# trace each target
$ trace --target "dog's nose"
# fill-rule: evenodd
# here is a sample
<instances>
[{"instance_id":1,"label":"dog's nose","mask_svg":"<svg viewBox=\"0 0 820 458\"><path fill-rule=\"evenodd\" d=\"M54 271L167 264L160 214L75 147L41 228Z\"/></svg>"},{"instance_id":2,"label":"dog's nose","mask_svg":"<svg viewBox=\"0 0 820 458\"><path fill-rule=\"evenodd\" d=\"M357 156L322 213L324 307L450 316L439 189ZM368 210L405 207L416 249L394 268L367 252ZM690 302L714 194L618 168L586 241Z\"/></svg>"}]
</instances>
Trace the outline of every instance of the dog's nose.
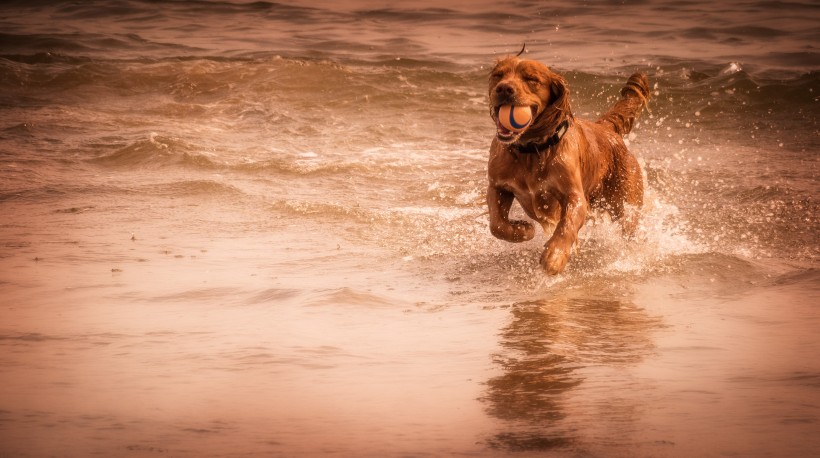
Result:
<instances>
[{"instance_id":1,"label":"dog's nose","mask_svg":"<svg viewBox=\"0 0 820 458\"><path fill-rule=\"evenodd\" d=\"M513 87L507 83L499 83L495 89L496 94L500 96L509 97L513 96L515 91Z\"/></svg>"}]
</instances>

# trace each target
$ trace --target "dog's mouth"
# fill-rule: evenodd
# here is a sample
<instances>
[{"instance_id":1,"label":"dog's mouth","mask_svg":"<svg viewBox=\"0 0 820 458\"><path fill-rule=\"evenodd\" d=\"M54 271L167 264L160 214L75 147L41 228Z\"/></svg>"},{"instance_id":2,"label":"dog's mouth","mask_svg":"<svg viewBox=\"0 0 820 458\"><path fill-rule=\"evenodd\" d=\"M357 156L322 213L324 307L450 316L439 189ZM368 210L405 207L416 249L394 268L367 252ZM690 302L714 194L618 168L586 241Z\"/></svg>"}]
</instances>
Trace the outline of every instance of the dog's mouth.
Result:
<instances>
[{"instance_id":1,"label":"dog's mouth","mask_svg":"<svg viewBox=\"0 0 820 458\"><path fill-rule=\"evenodd\" d=\"M493 119L495 120L497 129L496 136L501 143L515 143L527 129L531 123L526 127L518 131L514 131L509 129L503 125L500 120L499 113L502 105L496 105L493 110ZM530 108L532 112L532 118L534 119L537 113L538 106L533 105Z\"/></svg>"}]
</instances>

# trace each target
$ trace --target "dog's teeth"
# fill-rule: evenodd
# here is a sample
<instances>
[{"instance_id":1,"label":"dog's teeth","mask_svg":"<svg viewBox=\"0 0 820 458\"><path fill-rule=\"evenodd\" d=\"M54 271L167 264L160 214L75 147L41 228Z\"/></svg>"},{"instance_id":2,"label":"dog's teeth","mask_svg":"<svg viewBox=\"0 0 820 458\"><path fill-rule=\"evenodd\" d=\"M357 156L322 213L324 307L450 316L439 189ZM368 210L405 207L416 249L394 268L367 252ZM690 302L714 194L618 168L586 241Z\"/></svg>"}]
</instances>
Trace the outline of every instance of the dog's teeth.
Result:
<instances>
[{"instance_id":1,"label":"dog's teeth","mask_svg":"<svg viewBox=\"0 0 820 458\"><path fill-rule=\"evenodd\" d=\"M497 121L497 130L502 133L509 134L513 133L512 132L502 125L500 121Z\"/></svg>"}]
</instances>

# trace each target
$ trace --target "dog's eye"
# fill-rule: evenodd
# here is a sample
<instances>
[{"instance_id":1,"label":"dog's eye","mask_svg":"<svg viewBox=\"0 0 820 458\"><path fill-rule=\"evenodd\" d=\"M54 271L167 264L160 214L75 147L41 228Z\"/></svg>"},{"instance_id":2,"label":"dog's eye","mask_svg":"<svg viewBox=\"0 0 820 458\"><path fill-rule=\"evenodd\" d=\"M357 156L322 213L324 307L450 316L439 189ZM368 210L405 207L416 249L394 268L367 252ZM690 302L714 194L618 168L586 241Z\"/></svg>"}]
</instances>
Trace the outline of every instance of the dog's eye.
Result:
<instances>
[{"instance_id":1,"label":"dog's eye","mask_svg":"<svg viewBox=\"0 0 820 458\"><path fill-rule=\"evenodd\" d=\"M524 78L525 81L530 84L537 85L541 83L540 79L536 77L532 76L529 76Z\"/></svg>"},{"instance_id":2,"label":"dog's eye","mask_svg":"<svg viewBox=\"0 0 820 458\"><path fill-rule=\"evenodd\" d=\"M491 73L491 78L494 79L500 79L504 76L504 72L500 71L495 71Z\"/></svg>"}]
</instances>

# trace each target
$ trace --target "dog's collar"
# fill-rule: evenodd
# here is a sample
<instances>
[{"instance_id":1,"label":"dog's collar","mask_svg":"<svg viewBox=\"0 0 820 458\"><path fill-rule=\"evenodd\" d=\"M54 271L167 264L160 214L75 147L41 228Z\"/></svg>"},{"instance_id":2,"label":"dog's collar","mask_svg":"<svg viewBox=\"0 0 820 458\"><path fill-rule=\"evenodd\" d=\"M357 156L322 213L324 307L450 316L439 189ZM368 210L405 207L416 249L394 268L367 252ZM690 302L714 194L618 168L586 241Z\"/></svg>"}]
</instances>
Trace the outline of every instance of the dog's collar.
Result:
<instances>
[{"instance_id":1,"label":"dog's collar","mask_svg":"<svg viewBox=\"0 0 820 458\"><path fill-rule=\"evenodd\" d=\"M543 143L528 143L524 145L516 145L517 152L525 154L538 154L559 143L568 130L570 120L566 119L560 123L552 136L548 137Z\"/></svg>"}]
</instances>

